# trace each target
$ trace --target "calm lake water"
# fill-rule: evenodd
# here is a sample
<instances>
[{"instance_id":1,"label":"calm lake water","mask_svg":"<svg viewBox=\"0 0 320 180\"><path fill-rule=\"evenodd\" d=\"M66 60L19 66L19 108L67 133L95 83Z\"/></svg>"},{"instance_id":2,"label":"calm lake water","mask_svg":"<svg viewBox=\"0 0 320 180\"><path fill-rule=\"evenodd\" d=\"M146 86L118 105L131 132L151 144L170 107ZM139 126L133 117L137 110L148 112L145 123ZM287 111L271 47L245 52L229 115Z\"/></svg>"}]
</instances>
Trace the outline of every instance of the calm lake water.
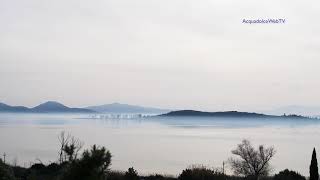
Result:
<instances>
[{"instance_id":1,"label":"calm lake water","mask_svg":"<svg viewBox=\"0 0 320 180\"><path fill-rule=\"evenodd\" d=\"M95 144L107 147L113 155L111 169L118 170L125 170L132 166L141 174L162 173L177 175L185 168L194 164L201 164L213 167L221 167L223 162L233 155L230 151L245 138L250 140L255 145L263 144L268 145L273 145L277 151L272 163L275 173L286 168L298 171L307 176L313 147L317 148L320 154L320 120L309 120L305 121L289 120L225 119L206 119L202 118L164 119L145 118L135 119L90 119L88 115L44 115L0 114L0 154L7 153L7 162L16 162L23 166L28 166L32 163L41 161L45 163L57 161L59 145L58 136L61 131L66 131L85 142L85 149Z\"/></svg>"}]
</instances>

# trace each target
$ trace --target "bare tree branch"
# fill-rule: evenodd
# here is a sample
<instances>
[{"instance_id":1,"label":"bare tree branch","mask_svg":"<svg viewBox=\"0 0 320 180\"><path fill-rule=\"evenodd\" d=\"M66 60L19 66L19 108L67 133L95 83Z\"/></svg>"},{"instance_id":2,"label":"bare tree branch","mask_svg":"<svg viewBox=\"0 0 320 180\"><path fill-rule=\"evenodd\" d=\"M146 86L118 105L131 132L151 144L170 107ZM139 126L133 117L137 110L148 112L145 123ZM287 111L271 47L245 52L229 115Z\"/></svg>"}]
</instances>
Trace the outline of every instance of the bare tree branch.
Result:
<instances>
[{"instance_id":1,"label":"bare tree branch","mask_svg":"<svg viewBox=\"0 0 320 180\"><path fill-rule=\"evenodd\" d=\"M237 148L231 151L234 155L238 156L240 158L234 159L236 158L231 158L230 157L229 162L234 173L238 175L251 176L255 177L257 180L260 176L264 176L269 174L271 170L269 162L275 154L276 150L272 147L265 148L263 145L260 145L256 151L254 148L248 140L243 140L241 144L238 144Z\"/></svg>"}]
</instances>

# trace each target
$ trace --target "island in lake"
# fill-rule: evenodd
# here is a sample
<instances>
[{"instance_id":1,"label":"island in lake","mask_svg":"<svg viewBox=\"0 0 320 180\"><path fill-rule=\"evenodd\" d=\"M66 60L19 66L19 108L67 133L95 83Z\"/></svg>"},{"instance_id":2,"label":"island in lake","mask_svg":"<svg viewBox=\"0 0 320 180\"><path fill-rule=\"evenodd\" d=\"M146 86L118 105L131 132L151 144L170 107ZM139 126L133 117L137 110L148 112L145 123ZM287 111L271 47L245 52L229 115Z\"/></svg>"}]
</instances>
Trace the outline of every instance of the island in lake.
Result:
<instances>
[{"instance_id":1,"label":"island in lake","mask_svg":"<svg viewBox=\"0 0 320 180\"><path fill-rule=\"evenodd\" d=\"M305 119L312 119L314 118L298 115L293 114L287 115L285 114L281 116L273 115L268 115L259 113L249 112L228 111L218 112L209 112L190 110L180 110L178 111L172 111L168 113L159 115L159 116L164 117L208 117L227 118L286 118Z\"/></svg>"}]
</instances>

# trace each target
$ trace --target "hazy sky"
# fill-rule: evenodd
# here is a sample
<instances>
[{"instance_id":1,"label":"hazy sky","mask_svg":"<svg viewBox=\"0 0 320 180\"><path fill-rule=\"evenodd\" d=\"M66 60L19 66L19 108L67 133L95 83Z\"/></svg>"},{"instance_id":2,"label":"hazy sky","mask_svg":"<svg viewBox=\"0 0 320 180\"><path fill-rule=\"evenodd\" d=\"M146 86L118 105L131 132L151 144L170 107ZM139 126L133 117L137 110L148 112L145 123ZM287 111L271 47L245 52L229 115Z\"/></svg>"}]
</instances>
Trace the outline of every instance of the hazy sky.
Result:
<instances>
[{"instance_id":1,"label":"hazy sky","mask_svg":"<svg viewBox=\"0 0 320 180\"><path fill-rule=\"evenodd\" d=\"M303 105L316 106L320 105L320 2L316 0L200 0L54 0L0 0L0 101L13 105L33 106L47 100L58 100L70 106L82 106L115 102L170 108L188 108L210 110L255 110L290 105ZM257 19L259 18L286 18L286 24L243 24L242 19Z\"/></svg>"}]
</instances>

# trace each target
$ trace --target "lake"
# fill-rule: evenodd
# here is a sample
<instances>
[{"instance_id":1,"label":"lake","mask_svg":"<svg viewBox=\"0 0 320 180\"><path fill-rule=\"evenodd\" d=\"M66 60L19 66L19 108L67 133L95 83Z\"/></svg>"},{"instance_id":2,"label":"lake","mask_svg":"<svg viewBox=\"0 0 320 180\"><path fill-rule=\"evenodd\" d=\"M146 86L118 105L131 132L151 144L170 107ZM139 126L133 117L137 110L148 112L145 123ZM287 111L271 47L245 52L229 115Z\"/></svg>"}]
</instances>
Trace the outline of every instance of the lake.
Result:
<instances>
[{"instance_id":1,"label":"lake","mask_svg":"<svg viewBox=\"0 0 320 180\"><path fill-rule=\"evenodd\" d=\"M6 153L7 162L16 163L26 167L33 163L38 162L48 163L57 161L59 146L58 136L61 131L65 131L82 140L85 144L85 149L95 144L106 147L113 154L111 169L118 170L126 170L130 167L134 167L141 174L157 173L177 175L184 169L194 164L201 164L213 167L221 168L223 161L227 161L232 155L231 150L245 138L250 140L256 146L262 144L274 146L277 152L271 163L275 173L286 168L298 171L304 175L308 175L313 147L320 148L320 122L316 120L294 120L240 119L178 118L147 118L117 119L93 118L86 114L71 115L57 114L53 115L43 114L0 114L0 154Z\"/></svg>"}]
</instances>

